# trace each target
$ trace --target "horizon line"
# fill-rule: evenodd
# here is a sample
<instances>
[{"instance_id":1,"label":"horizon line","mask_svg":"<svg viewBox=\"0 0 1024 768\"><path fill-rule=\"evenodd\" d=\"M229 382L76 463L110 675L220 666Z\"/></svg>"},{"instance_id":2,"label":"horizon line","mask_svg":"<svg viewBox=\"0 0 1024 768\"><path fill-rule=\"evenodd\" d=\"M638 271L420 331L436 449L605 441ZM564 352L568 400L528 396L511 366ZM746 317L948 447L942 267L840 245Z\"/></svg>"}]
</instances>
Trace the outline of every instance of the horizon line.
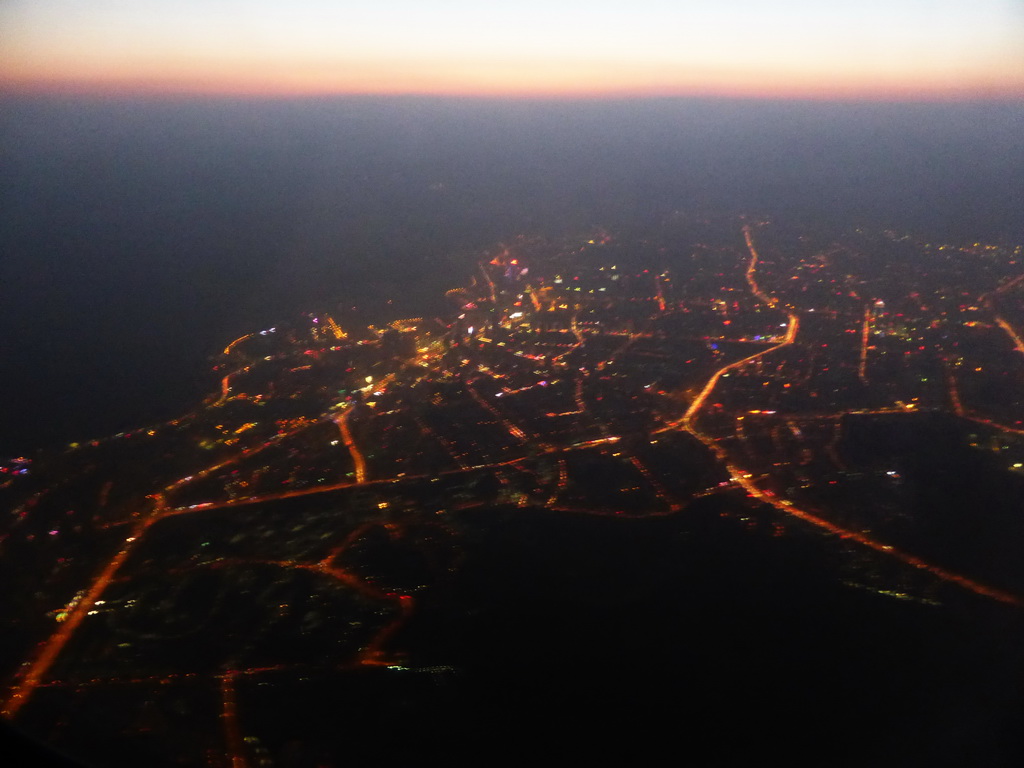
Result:
<instances>
[{"instance_id":1,"label":"horizon line","mask_svg":"<svg viewBox=\"0 0 1024 768\"><path fill-rule=\"evenodd\" d=\"M280 101L371 99L411 99L492 102L607 102L695 100L743 102L777 102L883 104L1024 104L1024 89L980 89L976 88L936 89L890 88L876 90L841 88L795 88L770 91L745 88L722 89L700 88L643 88L542 90L397 89L310 89L201 87L193 85L142 84L136 83L119 85L76 82L5 82L0 79L0 98L40 97L91 98L102 100L201 100Z\"/></svg>"}]
</instances>

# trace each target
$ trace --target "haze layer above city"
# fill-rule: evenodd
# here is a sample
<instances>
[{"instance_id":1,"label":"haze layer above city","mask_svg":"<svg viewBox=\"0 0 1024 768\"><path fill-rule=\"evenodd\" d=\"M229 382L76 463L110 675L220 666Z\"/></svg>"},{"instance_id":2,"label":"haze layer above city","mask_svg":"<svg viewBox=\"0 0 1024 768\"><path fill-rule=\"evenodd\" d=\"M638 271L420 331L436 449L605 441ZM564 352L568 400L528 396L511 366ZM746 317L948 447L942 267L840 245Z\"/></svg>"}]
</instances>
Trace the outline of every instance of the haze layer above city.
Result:
<instances>
[{"instance_id":1,"label":"haze layer above city","mask_svg":"<svg viewBox=\"0 0 1024 768\"><path fill-rule=\"evenodd\" d=\"M240 333L329 301L350 302L371 315L397 301L409 315L429 311L434 297L471 271L477 249L521 233L581 233L592 225L637 227L675 209L777 214L807 222L891 227L964 242L1022 239L1024 151L1018 132L1024 110L1013 103L898 104L671 99L570 102L358 97L312 98L302 100L89 98L8 96L0 120L6 159L1 185L0 253L5 269L0 306L5 360L3 428L0 437L5 451L15 453L128 428L148 419L170 417L207 389L207 357Z\"/></svg>"}]
</instances>

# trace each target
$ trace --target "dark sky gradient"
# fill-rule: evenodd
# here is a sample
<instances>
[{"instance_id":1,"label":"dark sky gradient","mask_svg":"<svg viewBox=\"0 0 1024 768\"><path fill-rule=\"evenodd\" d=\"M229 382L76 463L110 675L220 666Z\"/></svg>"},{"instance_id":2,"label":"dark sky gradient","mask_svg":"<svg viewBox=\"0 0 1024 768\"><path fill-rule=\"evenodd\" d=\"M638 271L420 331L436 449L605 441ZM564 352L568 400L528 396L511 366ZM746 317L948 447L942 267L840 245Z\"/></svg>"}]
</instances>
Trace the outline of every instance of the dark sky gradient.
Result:
<instances>
[{"instance_id":1,"label":"dark sky gradient","mask_svg":"<svg viewBox=\"0 0 1024 768\"><path fill-rule=\"evenodd\" d=\"M595 225L640 226L672 208L762 212L803 221L893 227L946 238L1024 241L1024 104L879 104L682 100L556 102L364 97L327 100L75 100L25 97L0 102L0 352L3 362L0 455L95 436L175 415L213 384L205 358L238 334L357 296L371 308L393 296L399 315L428 311L439 290L463 282L475 250L523 231L571 232Z\"/></svg>"}]
</instances>

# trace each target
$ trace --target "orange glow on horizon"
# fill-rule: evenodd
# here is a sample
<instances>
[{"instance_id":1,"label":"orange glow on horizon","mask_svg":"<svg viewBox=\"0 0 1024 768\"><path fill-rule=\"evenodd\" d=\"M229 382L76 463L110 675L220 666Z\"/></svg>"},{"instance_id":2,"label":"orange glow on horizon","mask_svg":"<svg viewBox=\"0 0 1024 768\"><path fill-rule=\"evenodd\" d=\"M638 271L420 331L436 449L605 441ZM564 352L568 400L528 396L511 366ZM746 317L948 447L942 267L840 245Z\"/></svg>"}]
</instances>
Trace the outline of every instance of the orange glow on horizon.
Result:
<instances>
[{"instance_id":1,"label":"orange glow on horizon","mask_svg":"<svg viewBox=\"0 0 1024 768\"><path fill-rule=\"evenodd\" d=\"M842 75L804 71L792 73L694 70L658 73L641 66L619 67L603 63L561 63L538 61L527 67L513 63L474 67L455 61L412 66L408 63L382 63L372 67L362 63L296 66L262 73L261 68L233 62L214 68L169 65L136 67L80 66L71 71L55 66L0 69L0 93L118 96L205 96L286 98L290 97L378 95L383 96L417 95L447 97L570 99L696 97L771 99L916 101L1024 100L1024 77L999 79L980 72L973 77L950 79L922 74L915 76L866 77L858 73Z\"/></svg>"},{"instance_id":2,"label":"orange glow on horizon","mask_svg":"<svg viewBox=\"0 0 1024 768\"><path fill-rule=\"evenodd\" d=\"M954 0L930 0L926 10L918 0L877 0L855 6L809 0L748 0L724 6L691 0L640 0L623 7L603 7L581 0L525 0L513 5L472 3L465 0L437 3L391 0L370 4L339 4L324 0L253 0L242 15L233 5L192 0L101 0L71 5L61 0L18 0L0 7L0 25L6 33L0 56L0 92L239 96L416 95L519 98L574 98L704 96L774 98L898 100L1024 99L1024 51L1019 44L1024 18L1002 0L976 0L968 10Z\"/></svg>"}]
</instances>

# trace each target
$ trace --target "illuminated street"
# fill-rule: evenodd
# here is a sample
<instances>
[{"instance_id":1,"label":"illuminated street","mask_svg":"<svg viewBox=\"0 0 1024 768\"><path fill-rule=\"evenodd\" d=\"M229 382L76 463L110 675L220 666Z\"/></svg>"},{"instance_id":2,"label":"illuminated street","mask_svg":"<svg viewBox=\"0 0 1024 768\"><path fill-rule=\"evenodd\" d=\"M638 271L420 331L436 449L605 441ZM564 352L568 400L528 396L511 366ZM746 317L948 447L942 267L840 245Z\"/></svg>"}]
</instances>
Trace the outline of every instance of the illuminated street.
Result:
<instances>
[{"instance_id":1,"label":"illuminated street","mask_svg":"<svg viewBox=\"0 0 1024 768\"><path fill-rule=\"evenodd\" d=\"M177 420L70 447L17 499L1 546L44 552L10 589L26 594L33 579L36 614L14 630L2 714L31 729L49 728L47 702L65 695L118 696L165 689L215 702L217 723L190 749L218 768L253 768L264 760L276 726L255 726L264 687L362 679L359 675L447 675L453 667L420 649L448 589L468 590L462 568L490 565L479 553L492 518L576 529L557 557L585 557L586 526L616 525L606 547L656 525L670 526L669 540L702 551L708 526L720 531L714 545L754 546L771 558L813 547L835 563L834 589L923 607L977 600L1014 612L1024 605L1024 575L1015 554L1024 534L1004 503L1024 464L1024 402L991 396L997 382L1024 375L1024 345L1008 317L1017 317L1021 300L1014 250L984 249L991 263L966 296L947 287L967 280L962 263L948 259L929 276L872 274L856 238L822 247L780 236L769 222L694 223L693 246L665 235L657 257L607 233L580 243L526 238L483 256L469 285L447 291L448 319L404 318L363 330L323 313L238 337L215 362L214 393ZM989 523L969 537L959 533L980 511L953 506L933 512L943 497L983 501ZM933 446L976 468L957 487L957 473L932 471ZM813 589L820 575L794 578L786 589ZM561 586L541 579L538 598L554 600ZM68 511L67 498L88 488L88 505ZM126 732L149 735L149 725L126 725ZM513 591L528 577L520 575L500 588ZM2 487L16 494L21 473ZM665 602L657 588L639 593Z\"/></svg>"}]
</instances>

